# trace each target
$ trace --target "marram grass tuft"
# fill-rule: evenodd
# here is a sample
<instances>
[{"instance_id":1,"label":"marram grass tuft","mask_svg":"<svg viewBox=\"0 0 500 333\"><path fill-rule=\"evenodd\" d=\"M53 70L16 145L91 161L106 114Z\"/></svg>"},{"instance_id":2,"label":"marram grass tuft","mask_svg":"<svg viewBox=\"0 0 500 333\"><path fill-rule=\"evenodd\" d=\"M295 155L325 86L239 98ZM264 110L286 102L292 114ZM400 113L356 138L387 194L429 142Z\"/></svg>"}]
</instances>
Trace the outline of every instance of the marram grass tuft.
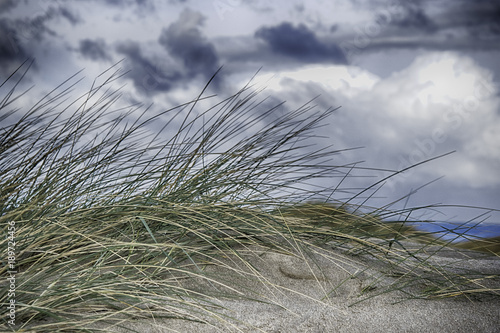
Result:
<instances>
[{"instance_id":1,"label":"marram grass tuft","mask_svg":"<svg viewBox=\"0 0 500 333\"><path fill-rule=\"evenodd\" d=\"M12 296L7 278L10 271L15 271L16 327L9 325L6 306L1 307L0 331L47 332L108 331L114 327L129 328L128 322L139 319L180 319L205 322L224 321L231 327L233 319L220 315L221 308L212 297L263 299L259 289L233 283L225 276L214 274L211 266L266 286L266 281L247 259L249 254L265 251L302 256L327 248L357 256L370 255L399 276L395 283L377 289L379 293L401 290L425 281L426 287L410 297L434 297L466 294L487 277L451 275L437 265L418 259L417 254L428 249L442 249L450 244L432 235L418 232L403 222L384 222L384 218L401 213L317 200L332 196L331 189L313 187L320 178L348 177L352 166L336 166L331 162L339 151L310 148L315 129L324 124L334 110L318 111L309 103L285 114L276 115L277 106L267 108L251 84L200 112L199 103L211 100L201 94L191 102L157 113L139 106L117 107L121 92L112 85L123 73L113 67L104 82L96 81L86 93L73 100L70 95L78 82L74 76L57 87L28 109L16 106L30 91L16 92L27 70L25 64L0 86L4 97L0 102L0 218L2 256L0 302L7 305ZM13 225L14 267L8 265L9 232ZM411 249L396 246L404 241L420 245ZM496 293L485 287L483 293ZM369 285L364 291L376 289Z\"/></svg>"}]
</instances>

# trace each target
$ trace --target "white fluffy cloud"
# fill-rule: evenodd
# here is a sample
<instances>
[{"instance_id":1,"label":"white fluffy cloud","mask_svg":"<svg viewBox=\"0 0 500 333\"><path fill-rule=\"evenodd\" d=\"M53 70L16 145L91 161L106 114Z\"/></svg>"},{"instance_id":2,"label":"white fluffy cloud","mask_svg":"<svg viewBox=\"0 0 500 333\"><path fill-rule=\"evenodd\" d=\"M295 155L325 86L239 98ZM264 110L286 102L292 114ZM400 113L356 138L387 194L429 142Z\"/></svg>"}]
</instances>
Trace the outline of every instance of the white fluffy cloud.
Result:
<instances>
[{"instance_id":1,"label":"white fluffy cloud","mask_svg":"<svg viewBox=\"0 0 500 333\"><path fill-rule=\"evenodd\" d=\"M262 82L267 82L268 89L293 105L321 94L320 102L326 106L342 106L341 111L336 115L326 133L343 148L361 145L367 147L348 156L354 160L365 160L369 166L400 169L450 151L457 150L455 154L422 166L409 173L412 182L421 182L444 175L447 181L469 187L491 186L500 184L500 126L498 89L493 82L491 73L467 57L448 52L427 53L415 59L410 66L384 79L366 71L346 66L309 66L293 71L261 75Z\"/></svg>"}]
</instances>

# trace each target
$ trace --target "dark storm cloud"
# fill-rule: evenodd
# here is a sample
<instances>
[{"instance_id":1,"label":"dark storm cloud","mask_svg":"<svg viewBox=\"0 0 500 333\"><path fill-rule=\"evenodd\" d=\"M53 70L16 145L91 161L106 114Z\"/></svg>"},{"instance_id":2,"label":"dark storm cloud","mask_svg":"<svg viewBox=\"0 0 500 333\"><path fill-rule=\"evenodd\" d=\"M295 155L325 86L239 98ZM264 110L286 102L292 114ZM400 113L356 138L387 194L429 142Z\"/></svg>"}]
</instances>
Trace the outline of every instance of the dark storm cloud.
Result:
<instances>
[{"instance_id":1,"label":"dark storm cloud","mask_svg":"<svg viewBox=\"0 0 500 333\"><path fill-rule=\"evenodd\" d=\"M498 50L500 46L500 3L496 1L445 0L437 1L400 2L389 8L375 9L375 22L366 22L358 27L355 34L346 38L341 44L344 49L354 50L358 53L363 50L375 49L382 50L393 48L440 50Z\"/></svg>"},{"instance_id":2,"label":"dark storm cloud","mask_svg":"<svg viewBox=\"0 0 500 333\"><path fill-rule=\"evenodd\" d=\"M203 35L199 29L205 18L199 13L190 10L186 10L180 15L178 20L162 30L158 42L168 52L171 57L165 56L156 58L147 56L142 52L138 43L134 42L121 43L116 49L118 53L125 55L130 64L131 71L130 76L136 87L144 93L148 94L168 91L179 84L184 84L200 74L205 78L213 77L218 68L218 57L214 47ZM214 86L218 89L220 78L213 82Z\"/></svg>"},{"instance_id":3,"label":"dark storm cloud","mask_svg":"<svg viewBox=\"0 0 500 333\"><path fill-rule=\"evenodd\" d=\"M0 75L4 76L8 75L18 66L29 57L23 47L19 44L17 36L15 30L10 27L7 21L0 20Z\"/></svg>"},{"instance_id":4,"label":"dark storm cloud","mask_svg":"<svg viewBox=\"0 0 500 333\"><path fill-rule=\"evenodd\" d=\"M133 81L135 87L141 92L147 94L151 94L169 91L174 85L182 80L182 76L180 72L172 70L173 66L169 65L165 60L151 59L144 56L138 43L134 42L123 42L116 49L117 52L126 56L127 61L129 64L130 72L128 77Z\"/></svg>"},{"instance_id":5,"label":"dark storm cloud","mask_svg":"<svg viewBox=\"0 0 500 333\"><path fill-rule=\"evenodd\" d=\"M1 66L0 71L4 74L12 71L12 68L17 66L35 53L33 50L48 36L57 36L56 32L48 27L48 22L62 17L74 25L81 21L70 11L62 7L57 7L49 6L48 8L38 11L34 15L21 18L16 18L4 17L0 18L0 62ZM13 6L2 3L2 6L10 8Z\"/></svg>"},{"instance_id":6,"label":"dark storm cloud","mask_svg":"<svg viewBox=\"0 0 500 333\"><path fill-rule=\"evenodd\" d=\"M48 27L47 23L52 20L61 17L65 19L74 25L80 22L79 18L66 8L58 7L60 8L49 7L47 10L38 12L38 13L32 16L21 18L12 19L8 18L4 18L2 21L5 29L9 30L10 39L19 44L31 44L31 42L40 42L48 35L57 36L56 32Z\"/></svg>"},{"instance_id":7,"label":"dark storm cloud","mask_svg":"<svg viewBox=\"0 0 500 333\"><path fill-rule=\"evenodd\" d=\"M277 26L271 27L262 27L255 33L255 37L259 38L267 42L273 52L277 54L282 55L307 63L331 62L332 63L346 63L346 59L343 53L336 44L327 45L319 41L314 33L301 23L298 28L287 22L285 22Z\"/></svg>"},{"instance_id":8,"label":"dark storm cloud","mask_svg":"<svg viewBox=\"0 0 500 333\"><path fill-rule=\"evenodd\" d=\"M107 52L107 46L104 40L100 39L95 40L85 39L80 41L79 46L79 51L85 58L96 61L103 60L109 60L111 59Z\"/></svg>"},{"instance_id":9,"label":"dark storm cloud","mask_svg":"<svg viewBox=\"0 0 500 333\"><path fill-rule=\"evenodd\" d=\"M19 1L13 0L1 0L0 3L0 13L4 13L17 6L18 2Z\"/></svg>"},{"instance_id":10,"label":"dark storm cloud","mask_svg":"<svg viewBox=\"0 0 500 333\"><path fill-rule=\"evenodd\" d=\"M159 43L168 51L170 55L182 62L188 75L192 77L201 74L207 78L211 77L217 70L219 61L218 56L214 47L203 35L200 29L205 19L200 13L190 10L184 10L177 21L171 24L168 28L164 28L159 39Z\"/></svg>"},{"instance_id":11,"label":"dark storm cloud","mask_svg":"<svg viewBox=\"0 0 500 333\"><path fill-rule=\"evenodd\" d=\"M419 6L419 1L412 3L404 3L400 14L391 23L399 28L405 29L420 30L426 33L436 31L437 28L435 24L428 16L425 12L423 8ZM384 20L384 16L379 16L378 20L379 19Z\"/></svg>"},{"instance_id":12,"label":"dark storm cloud","mask_svg":"<svg viewBox=\"0 0 500 333\"><path fill-rule=\"evenodd\" d=\"M493 36L500 36L500 3L497 1L457 1L456 5L451 8L444 16L445 23L444 27L465 27L472 35L485 38Z\"/></svg>"},{"instance_id":13,"label":"dark storm cloud","mask_svg":"<svg viewBox=\"0 0 500 333\"><path fill-rule=\"evenodd\" d=\"M149 13L155 10L155 6L154 1L148 0L106 0L105 3L111 6L120 7L120 8L124 8L132 6L135 6L134 10L135 14L141 16L145 14L145 13ZM140 11L135 11L138 10Z\"/></svg>"},{"instance_id":14,"label":"dark storm cloud","mask_svg":"<svg viewBox=\"0 0 500 333\"><path fill-rule=\"evenodd\" d=\"M126 0L128 1L120 0L106 0L105 2L110 5L118 6L122 7L127 6L131 4L136 3L139 5L143 5L147 3L149 1L145 0Z\"/></svg>"},{"instance_id":15,"label":"dark storm cloud","mask_svg":"<svg viewBox=\"0 0 500 333\"><path fill-rule=\"evenodd\" d=\"M76 15L66 8L60 7L58 10L59 14L66 19L73 25L75 25L82 22L82 20Z\"/></svg>"},{"instance_id":16,"label":"dark storm cloud","mask_svg":"<svg viewBox=\"0 0 500 333\"><path fill-rule=\"evenodd\" d=\"M17 18L14 20L6 19L6 23L13 32L15 36L14 38L20 43L27 44L33 41L40 41L44 39L46 35L57 35L54 31L47 27L46 22L53 18L55 14L54 10L50 10L45 13L39 15L35 15L31 17L23 18Z\"/></svg>"},{"instance_id":17,"label":"dark storm cloud","mask_svg":"<svg viewBox=\"0 0 500 333\"><path fill-rule=\"evenodd\" d=\"M105 2L110 5L121 6L125 5L125 2L121 0L106 0Z\"/></svg>"},{"instance_id":18,"label":"dark storm cloud","mask_svg":"<svg viewBox=\"0 0 500 333\"><path fill-rule=\"evenodd\" d=\"M35 15L23 18L16 19L14 27L22 38L33 38L39 40L43 38L47 35L57 36L57 32L49 28L47 24L51 21L61 18L65 19L73 25L81 22L80 18L66 8L49 6L47 9L39 11Z\"/></svg>"},{"instance_id":19,"label":"dark storm cloud","mask_svg":"<svg viewBox=\"0 0 500 333\"><path fill-rule=\"evenodd\" d=\"M434 2L430 1L400 2L399 13L390 24L403 29L402 33L404 33L404 29L422 30L424 32L433 32L451 28L466 29L473 33L480 27L482 31L489 31L493 33L500 34L500 5L499 1L483 0L472 1L468 0L444 0ZM430 7L437 5L442 9L432 17L430 15ZM377 19L385 20L384 16L380 15Z\"/></svg>"}]
</instances>

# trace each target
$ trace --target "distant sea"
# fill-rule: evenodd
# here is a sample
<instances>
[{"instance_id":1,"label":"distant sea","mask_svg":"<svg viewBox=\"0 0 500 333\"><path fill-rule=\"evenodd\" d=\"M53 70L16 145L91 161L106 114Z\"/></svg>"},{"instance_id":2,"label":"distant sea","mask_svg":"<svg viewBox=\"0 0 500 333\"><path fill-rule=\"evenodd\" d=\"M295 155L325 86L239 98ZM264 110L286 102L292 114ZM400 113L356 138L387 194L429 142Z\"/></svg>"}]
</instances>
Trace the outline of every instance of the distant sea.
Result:
<instances>
[{"instance_id":1,"label":"distant sea","mask_svg":"<svg viewBox=\"0 0 500 333\"><path fill-rule=\"evenodd\" d=\"M457 242L469 240L473 240L479 238L487 238L500 236L500 223L470 223L448 222L414 222L413 225L418 229L422 231L434 233L435 237L442 237L443 240Z\"/></svg>"}]
</instances>

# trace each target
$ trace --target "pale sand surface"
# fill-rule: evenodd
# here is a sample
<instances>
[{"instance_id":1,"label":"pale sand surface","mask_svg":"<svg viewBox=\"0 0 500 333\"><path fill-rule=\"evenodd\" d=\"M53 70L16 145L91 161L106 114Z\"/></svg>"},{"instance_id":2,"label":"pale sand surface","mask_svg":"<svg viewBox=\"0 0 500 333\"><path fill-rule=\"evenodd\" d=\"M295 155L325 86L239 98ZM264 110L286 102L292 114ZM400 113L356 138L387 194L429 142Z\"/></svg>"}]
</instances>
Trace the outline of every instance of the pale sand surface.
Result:
<instances>
[{"instance_id":1,"label":"pale sand surface","mask_svg":"<svg viewBox=\"0 0 500 333\"><path fill-rule=\"evenodd\" d=\"M366 256L347 254L343 251L324 252L320 249L307 260L284 254L259 251L253 248L255 255L249 255L248 260L261 275L263 283L227 272L219 267L211 266L205 268L220 277L227 276L232 285L258 290L259 296L248 292L247 296L258 297L268 303L244 299L226 299L215 296L211 301L226 308L217 310L221 315L220 319L206 317L210 324L199 323L180 320L140 320L129 322L126 326L141 332L335 332L500 332L500 291L496 296L474 295L467 297L432 299L408 299L409 294L401 291L394 291L377 295L378 291L398 279L397 269L385 265ZM449 249L441 250L438 255L429 256L436 248L429 247L417 257L445 267L450 274L463 272L469 269L498 276L484 282L488 288L500 288L500 258L469 251ZM213 291L215 295L224 291L222 287L200 281L191 281L190 287L206 292ZM411 293L419 287L413 286L406 289ZM360 296L360 292L367 287L371 290ZM126 332L122 329L113 328L114 332ZM236 266L245 271L239 262ZM361 302L355 303L365 297L370 297ZM404 243L408 249L412 243Z\"/></svg>"}]
</instances>

